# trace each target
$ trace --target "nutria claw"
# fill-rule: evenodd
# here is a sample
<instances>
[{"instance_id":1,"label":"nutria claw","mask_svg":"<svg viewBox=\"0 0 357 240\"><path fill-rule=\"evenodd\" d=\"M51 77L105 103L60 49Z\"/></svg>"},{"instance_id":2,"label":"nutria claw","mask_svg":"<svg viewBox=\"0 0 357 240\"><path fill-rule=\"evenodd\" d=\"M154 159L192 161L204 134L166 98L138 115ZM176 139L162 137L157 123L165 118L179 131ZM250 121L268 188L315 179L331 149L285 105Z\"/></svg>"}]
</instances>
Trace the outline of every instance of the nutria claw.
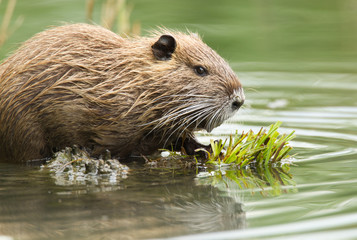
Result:
<instances>
[{"instance_id":1,"label":"nutria claw","mask_svg":"<svg viewBox=\"0 0 357 240\"><path fill-rule=\"evenodd\" d=\"M173 145L171 149L174 151L181 151L182 154L187 155L193 156L194 155L199 155L199 156L204 158L207 159L207 153L208 152L212 152L211 146L209 145L205 145L198 142L197 141L195 138L191 137L187 137L187 138L182 137L175 143L177 144ZM200 150L198 149L203 149L207 151L207 152Z\"/></svg>"}]
</instances>

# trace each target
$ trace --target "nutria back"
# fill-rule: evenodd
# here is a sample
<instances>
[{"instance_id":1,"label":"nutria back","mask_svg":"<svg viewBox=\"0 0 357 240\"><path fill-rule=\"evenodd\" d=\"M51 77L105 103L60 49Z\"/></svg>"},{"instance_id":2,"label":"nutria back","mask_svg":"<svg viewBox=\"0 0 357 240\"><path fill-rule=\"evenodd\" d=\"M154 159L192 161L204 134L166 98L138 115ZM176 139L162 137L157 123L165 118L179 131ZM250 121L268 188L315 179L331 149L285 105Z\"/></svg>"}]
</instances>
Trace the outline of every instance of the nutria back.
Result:
<instances>
[{"instance_id":1,"label":"nutria back","mask_svg":"<svg viewBox=\"0 0 357 240\"><path fill-rule=\"evenodd\" d=\"M25 43L0 65L0 156L15 161L19 161L49 157L55 151L75 144L90 149L94 155L99 155L107 149L115 156L126 157L132 154L149 154L158 149L177 143L183 136L193 139L193 130L204 129L210 131L235 113L244 101L244 94L238 79L227 63L195 34L188 34L162 29L147 37L123 38L110 31L98 26L83 24L73 24L50 29L36 35Z\"/></svg>"}]
</instances>

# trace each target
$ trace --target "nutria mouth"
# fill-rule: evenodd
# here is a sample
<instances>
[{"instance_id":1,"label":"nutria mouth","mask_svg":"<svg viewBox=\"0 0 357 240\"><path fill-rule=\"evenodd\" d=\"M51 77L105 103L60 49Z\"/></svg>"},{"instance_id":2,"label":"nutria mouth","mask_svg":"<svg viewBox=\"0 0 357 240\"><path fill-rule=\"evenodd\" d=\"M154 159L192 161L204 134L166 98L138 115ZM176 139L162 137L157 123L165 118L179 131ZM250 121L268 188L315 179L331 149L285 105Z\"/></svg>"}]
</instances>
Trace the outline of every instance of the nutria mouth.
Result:
<instances>
[{"instance_id":1,"label":"nutria mouth","mask_svg":"<svg viewBox=\"0 0 357 240\"><path fill-rule=\"evenodd\" d=\"M19 161L50 157L53 149L60 149L74 145L90 148L95 156L111 151L112 156L127 157L133 154L149 154L172 143L177 143L184 135L190 137L181 144L194 154L194 147L199 146L194 137L193 131L204 128L209 132L235 114L244 102L244 95L240 81L224 59L204 43L197 34L179 32L161 29L148 37L123 38L102 27L85 24L71 24L50 29L36 35L25 43L12 55L0 64L0 155Z\"/></svg>"}]
</instances>

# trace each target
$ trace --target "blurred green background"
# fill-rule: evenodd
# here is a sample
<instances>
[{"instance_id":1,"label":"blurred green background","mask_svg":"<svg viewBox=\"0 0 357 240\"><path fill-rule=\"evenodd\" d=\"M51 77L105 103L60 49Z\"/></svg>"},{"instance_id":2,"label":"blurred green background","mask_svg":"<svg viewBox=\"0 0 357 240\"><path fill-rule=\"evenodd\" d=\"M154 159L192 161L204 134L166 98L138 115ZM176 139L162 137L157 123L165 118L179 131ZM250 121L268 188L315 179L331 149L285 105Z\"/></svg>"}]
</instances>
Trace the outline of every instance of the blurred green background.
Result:
<instances>
[{"instance_id":1,"label":"blurred green background","mask_svg":"<svg viewBox=\"0 0 357 240\"><path fill-rule=\"evenodd\" d=\"M251 62L265 62L264 66L259 66L265 69L276 68L268 63L295 63L284 67L290 70L296 71L309 69L308 63L324 62L333 63L324 66L328 68L332 66L337 69L356 69L349 64L357 60L357 0L322 0L318 1L304 0L253 0L249 1L237 0L208 1L204 0L159 0L155 1L139 0L128 1L134 7L131 18L133 22L140 22L144 34L157 26L163 26L183 30L188 29L200 33L206 42L227 59L235 63L241 63L238 70L249 70L256 67ZM0 51L0 58L4 58L6 54L13 50L23 41L52 25L59 25L65 22L86 22L86 1L59 0L18 0L13 18L13 22L19 17L23 17L23 23L10 37ZM96 1L94 13L94 20L99 24L101 7L103 1ZM3 1L0 6L0 19L3 14L7 1Z\"/></svg>"}]
</instances>

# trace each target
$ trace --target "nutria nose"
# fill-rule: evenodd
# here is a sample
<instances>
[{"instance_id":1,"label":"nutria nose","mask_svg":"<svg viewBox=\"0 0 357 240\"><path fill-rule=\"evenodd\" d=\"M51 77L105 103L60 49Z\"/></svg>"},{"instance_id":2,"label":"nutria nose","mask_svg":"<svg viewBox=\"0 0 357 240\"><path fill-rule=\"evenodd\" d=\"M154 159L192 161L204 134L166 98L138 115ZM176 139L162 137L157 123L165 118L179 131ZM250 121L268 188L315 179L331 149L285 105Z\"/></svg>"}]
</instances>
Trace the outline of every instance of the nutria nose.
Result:
<instances>
[{"instance_id":1,"label":"nutria nose","mask_svg":"<svg viewBox=\"0 0 357 240\"><path fill-rule=\"evenodd\" d=\"M233 111L237 110L244 104L244 100L240 100L236 99L232 102L232 107Z\"/></svg>"}]
</instances>

